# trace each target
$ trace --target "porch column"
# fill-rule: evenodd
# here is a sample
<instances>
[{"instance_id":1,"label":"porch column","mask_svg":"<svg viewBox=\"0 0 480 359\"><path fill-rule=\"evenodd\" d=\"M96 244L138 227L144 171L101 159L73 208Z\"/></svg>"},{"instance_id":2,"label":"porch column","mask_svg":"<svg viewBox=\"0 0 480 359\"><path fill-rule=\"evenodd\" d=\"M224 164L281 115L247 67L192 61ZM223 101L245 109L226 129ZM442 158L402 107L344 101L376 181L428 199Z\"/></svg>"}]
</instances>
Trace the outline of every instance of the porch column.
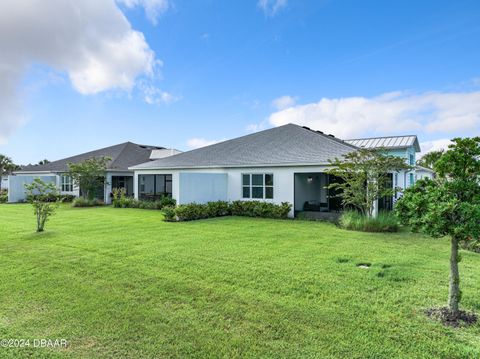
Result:
<instances>
[{"instance_id":1,"label":"porch column","mask_svg":"<svg viewBox=\"0 0 480 359\"><path fill-rule=\"evenodd\" d=\"M104 188L104 202L107 204L111 204L111 201L110 194L112 190L112 175L111 173L107 173L106 178L106 182Z\"/></svg>"},{"instance_id":2,"label":"porch column","mask_svg":"<svg viewBox=\"0 0 480 359\"><path fill-rule=\"evenodd\" d=\"M373 203L373 209L372 216L373 218L377 218L378 216L378 200L375 200Z\"/></svg>"}]
</instances>

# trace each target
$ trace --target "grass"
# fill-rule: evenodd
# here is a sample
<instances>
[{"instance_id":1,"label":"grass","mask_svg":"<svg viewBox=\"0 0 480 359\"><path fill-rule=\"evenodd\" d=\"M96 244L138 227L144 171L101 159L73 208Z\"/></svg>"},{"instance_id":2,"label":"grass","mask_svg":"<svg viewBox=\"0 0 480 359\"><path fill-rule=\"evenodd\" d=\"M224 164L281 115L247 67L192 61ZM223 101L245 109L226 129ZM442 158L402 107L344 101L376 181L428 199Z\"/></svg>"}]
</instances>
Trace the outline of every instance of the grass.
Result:
<instances>
[{"instance_id":1,"label":"grass","mask_svg":"<svg viewBox=\"0 0 480 359\"><path fill-rule=\"evenodd\" d=\"M377 217L368 217L364 216L357 211L349 210L351 211L345 211L340 218L339 224L342 228L350 230L369 232L397 232L399 229L399 224L397 218L393 212L387 212L381 211Z\"/></svg>"},{"instance_id":2,"label":"grass","mask_svg":"<svg viewBox=\"0 0 480 359\"><path fill-rule=\"evenodd\" d=\"M70 344L66 349L0 348L0 358L150 358L189 357L206 358L225 357L418 358L467 358L480 356L480 325L456 329L446 327L424 316L425 308L444 305L447 296L449 240L435 240L405 233L381 234L346 231L326 223L229 217L182 223L162 223L160 212L136 209L92 208L71 208L64 205L48 224L44 233L34 233L35 225L31 208L27 205L0 205L0 338L66 338ZM464 308L480 312L480 256L474 253L462 252L461 270ZM357 267L369 263L369 268Z\"/></svg>"}]
</instances>

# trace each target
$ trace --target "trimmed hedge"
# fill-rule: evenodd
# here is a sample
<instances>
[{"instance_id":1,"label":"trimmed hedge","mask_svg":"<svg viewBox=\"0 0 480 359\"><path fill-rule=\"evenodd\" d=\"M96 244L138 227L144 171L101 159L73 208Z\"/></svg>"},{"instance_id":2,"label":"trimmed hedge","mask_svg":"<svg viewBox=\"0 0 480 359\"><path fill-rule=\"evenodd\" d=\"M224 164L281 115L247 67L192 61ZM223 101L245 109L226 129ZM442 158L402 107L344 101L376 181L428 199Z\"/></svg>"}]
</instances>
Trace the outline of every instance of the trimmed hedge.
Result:
<instances>
[{"instance_id":1,"label":"trimmed hedge","mask_svg":"<svg viewBox=\"0 0 480 359\"><path fill-rule=\"evenodd\" d=\"M268 218L276 218L278 219L287 218L292 206L288 203L284 201L281 205L266 202L256 201L235 201L230 203L223 201L218 201L214 202L209 202L205 204L201 204L193 203L180 205L174 208L170 206L164 213L166 221L187 221L210 218L232 215L237 216L257 217Z\"/></svg>"}]
</instances>

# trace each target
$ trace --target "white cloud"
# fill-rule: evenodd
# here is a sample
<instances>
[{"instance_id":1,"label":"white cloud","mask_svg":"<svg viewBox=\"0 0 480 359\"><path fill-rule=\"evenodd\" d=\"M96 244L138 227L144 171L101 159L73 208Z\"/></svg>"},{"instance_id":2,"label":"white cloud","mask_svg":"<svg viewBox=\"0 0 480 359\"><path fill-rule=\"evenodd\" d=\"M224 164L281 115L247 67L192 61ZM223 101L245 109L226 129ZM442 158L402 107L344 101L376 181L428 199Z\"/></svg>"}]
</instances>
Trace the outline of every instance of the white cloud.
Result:
<instances>
[{"instance_id":1,"label":"white cloud","mask_svg":"<svg viewBox=\"0 0 480 359\"><path fill-rule=\"evenodd\" d=\"M393 92L370 98L362 97L332 98L322 98L319 102L295 106L273 113L268 117L271 125L278 126L290 123L295 123L333 134L338 137L346 139L363 136L425 131L431 133L462 133L480 132L480 92L468 92L446 93L434 92L415 94L400 92Z\"/></svg>"},{"instance_id":2,"label":"white cloud","mask_svg":"<svg viewBox=\"0 0 480 359\"><path fill-rule=\"evenodd\" d=\"M275 16L279 10L287 6L287 0L259 0L257 4L258 7L264 12L265 16Z\"/></svg>"},{"instance_id":3,"label":"white cloud","mask_svg":"<svg viewBox=\"0 0 480 359\"><path fill-rule=\"evenodd\" d=\"M224 141L225 141L225 139L219 140L208 140L204 138L192 138L187 141L187 144L190 148L194 149L207 146Z\"/></svg>"},{"instance_id":4,"label":"white cloud","mask_svg":"<svg viewBox=\"0 0 480 359\"><path fill-rule=\"evenodd\" d=\"M144 101L148 104L169 104L177 101L178 98L169 93L151 85L147 85L142 88L144 95Z\"/></svg>"},{"instance_id":5,"label":"white cloud","mask_svg":"<svg viewBox=\"0 0 480 359\"><path fill-rule=\"evenodd\" d=\"M155 25L157 24L159 16L166 12L169 8L170 4L168 0L117 0L118 3L122 3L129 8L134 8L132 7L140 6L144 8L147 18Z\"/></svg>"},{"instance_id":6,"label":"white cloud","mask_svg":"<svg viewBox=\"0 0 480 359\"><path fill-rule=\"evenodd\" d=\"M448 146L452 143L451 139L437 139L439 140L428 141L420 143L420 145L422 152L418 155L418 159L422 157L426 154L433 151L444 150L448 149Z\"/></svg>"},{"instance_id":7,"label":"white cloud","mask_svg":"<svg viewBox=\"0 0 480 359\"><path fill-rule=\"evenodd\" d=\"M133 30L129 22L113 0L30 0L27 5L24 1L12 0L2 0L0 4L0 47L1 51L0 62L0 142L5 143L7 139L19 125L24 118L21 112L19 88L23 76L33 64L41 64L67 75L75 89L82 94L94 94L113 89L129 91L133 88L137 77L142 76L152 76L158 63L153 52L140 32Z\"/></svg>"},{"instance_id":8,"label":"white cloud","mask_svg":"<svg viewBox=\"0 0 480 359\"><path fill-rule=\"evenodd\" d=\"M296 101L294 97L286 95L277 98L272 101L272 106L278 110L282 110L292 106L295 105Z\"/></svg>"}]
</instances>

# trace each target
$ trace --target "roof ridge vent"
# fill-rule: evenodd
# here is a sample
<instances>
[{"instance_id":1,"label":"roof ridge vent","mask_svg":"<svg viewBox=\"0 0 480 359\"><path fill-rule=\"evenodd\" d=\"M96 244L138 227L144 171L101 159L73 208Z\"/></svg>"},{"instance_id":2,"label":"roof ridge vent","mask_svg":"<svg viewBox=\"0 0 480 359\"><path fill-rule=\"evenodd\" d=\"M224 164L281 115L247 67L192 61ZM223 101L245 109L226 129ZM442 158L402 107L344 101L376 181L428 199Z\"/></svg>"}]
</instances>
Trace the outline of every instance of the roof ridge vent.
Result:
<instances>
[{"instance_id":1,"label":"roof ridge vent","mask_svg":"<svg viewBox=\"0 0 480 359\"><path fill-rule=\"evenodd\" d=\"M335 138L336 137L332 134L328 134L329 137Z\"/></svg>"},{"instance_id":2,"label":"roof ridge vent","mask_svg":"<svg viewBox=\"0 0 480 359\"><path fill-rule=\"evenodd\" d=\"M318 131L314 131L320 134L324 134L324 132L319 130L316 130Z\"/></svg>"},{"instance_id":3,"label":"roof ridge vent","mask_svg":"<svg viewBox=\"0 0 480 359\"><path fill-rule=\"evenodd\" d=\"M309 127L305 126L302 126L303 128L308 130L312 131Z\"/></svg>"}]
</instances>

